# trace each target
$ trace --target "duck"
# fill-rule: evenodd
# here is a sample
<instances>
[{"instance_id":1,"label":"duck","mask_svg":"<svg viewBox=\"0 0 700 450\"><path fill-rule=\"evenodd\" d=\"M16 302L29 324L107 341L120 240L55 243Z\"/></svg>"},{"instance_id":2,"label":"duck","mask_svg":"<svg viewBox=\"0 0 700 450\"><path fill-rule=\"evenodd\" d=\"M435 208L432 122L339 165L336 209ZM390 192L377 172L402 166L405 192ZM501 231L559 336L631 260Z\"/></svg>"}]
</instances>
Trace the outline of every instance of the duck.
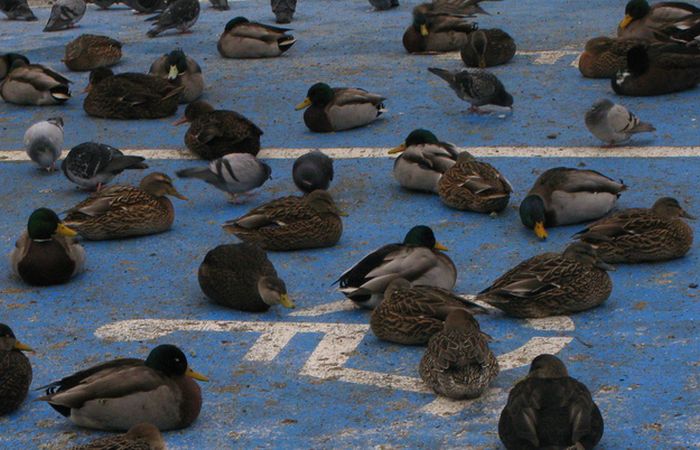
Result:
<instances>
[{"instance_id":1,"label":"duck","mask_svg":"<svg viewBox=\"0 0 700 450\"><path fill-rule=\"evenodd\" d=\"M120 150L106 144L91 142L86 142L73 147L62 162L61 169L68 180L76 184L83 189L100 191L103 185L107 184L116 176L126 170L147 169L148 165L143 162L146 158L136 155L125 155Z\"/></svg>"},{"instance_id":2,"label":"duck","mask_svg":"<svg viewBox=\"0 0 700 450\"><path fill-rule=\"evenodd\" d=\"M635 208L619 211L590 225L575 235L575 238L594 245L600 258L607 263L635 263L664 261L683 257L693 245L693 230L682 218L694 220L695 217L686 212L674 197L662 197L655 201L651 208Z\"/></svg>"},{"instance_id":3,"label":"duck","mask_svg":"<svg viewBox=\"0 0 700 450\"><path fill-rule=\"evenodd\" d=\"M115 65L122 59L122 43L117 40L107 36L90 34L82 34L67 44L65 48L65 55L63 61L68 69L74 71L91 71L100 67L107 67Z\"/></svg>"},{"instance_id":4,"label":"duck","mask_svg":"<svg viewBox=\"0 0 700 450\"><path fill-rule=\"evenodd\" d=\"M587 387L579 381L569 376L567 368L558 357L548 354L541 354L532 360L527 377L517 381L509 393L507 402L501 413L498 426L498 434L507 450L519 450L525 448L563 448L592 450L603 437L604 427L603 418Z\"/></svg>"},{"instance_id":5,"label":"duck","mask_svg":"<svg viewBox=\"0 0 700 450\"><path fill-rule=\"evenodd\" d=\"M616 181L596 171L562 167L556 167L545 171L536 179L531 189L521 203L519 209L520 218L524 226L533 230L538 238L546 239L548 235L545 227L559 226L595 220L609 213L615 207L618 197L628 188L624 183Z\"/></svg>"},{"instance_id":6,"label":"duck","mask_svg":"<svg viewBox=\"0 0 700 450\"><path fill-rule=\"evenodd\" d=\"M114 74L111 69L102 67L91 71L89 85L86 89L88 93L82 106L87 114L94 117L126 120L131 119L150 119L167 117L176 113L181 94L185 86L177 86L166 80L150 75L134 73L126 73Z\"/></svg>"},{"instance_id":7,"label":"duck","mask_svg":"<svg viewBox=\"0 0 700 450\"><path fill-rule=\"evenodd\" d=\"M148 73L159 78L165 79L178 86L184 86L180 99L180 103L190 103L201 97L204 89L204 80L201 67L194 59L186 55L181 49L177 49L156 59L151 66Z\"/></svg>"},{"instance_id":8,"label":"duck","mask_svg":"<svg viewBox=\"0 0 700 450\"><path fill-rule=\"evenodd\" d=\"M8 20L32 21L36 21L38 20L30 8L27 0L5 0L0 5L0 9L6 16Z\"/></svg>"},{"instance_id":9,"label":"duck","mask_svg":"<svg viewBox=\"0 0 700 450\"><path fill-rule=\"evenodd\" d=\"M71 96L69 85L71 81L49 68L38 64L28 64L26 58L16 58L12 61L9 71L0 84L0 95L5 102L21 105L32 105L36 106L57 105L67 102Z\"/></svg>"},{"instance_id":10,"label":"duck","mask_svg":"<svg viewBox=\"0 0 700 450\"><path fill-rule=\"evenodd\" d=\"M587 41L584 50L579 57L578 66L579 70L584 77L589 78L603 78L610 79L616 76L619 71L624 70L627 66L627 52L632 48L639 45L645 46L658 45L658 43L653 43L646 39L634 38L612 38L604 36L598 36Z\"/></svg>"},{"instance_id":11,"label":"duck","mask_svg":"<svg viewBox=\"0 0 700 450\"><path fill-rule=\"evenodd\" d=\"M393 176L403 188L415 191L437 193L439 180L446 171L455 164L459 153L453 144L440 141L431 131L424 129L414 129L406 138L402 144L389 150L389 154L401 154L394 160L393 171Z\"/></svg>"},{"instance_id":12,"label":"duck","mask_svg":"<svg viewBox=\"0 0 700 450\"><path fill-rule=\"evenodd\" d=\"M258 58L277 57L288 51L296 41L294 37L288 33L291 29L272 26L250 21L244 17L239 16L227 22L224 31L219 38L217 48L223 58Z\"/></svg>"},{"instance_id":13,"label":"duck","mask_svg":"<svg viewBox=\"0 0 700 450\"><path fill-rule=\"evenodd\" d=\"M239 195L261 186L271 177L271 169L269 165L259 160L255 156L245 153L233 153L212 161L205 167L192 167L177 171L176 175L180 178L191 178L200 179L229 194L230 200L234 204L240 202Z\"/></svg>"},{"instance_id":14,"label":"duck","mask_svg":"<svg viewBox=\"0 0 700 450\"><path fill-rule=\"evenodd\" d=\"M184 137L185 144L190 151L202 159L213 160L231 153L248 153L254 156L260 151L260 137L264 134L260 128L244 116L234 111L224 110L216 110L207 102L199 100L189 104L185 110L183 118L175 122L174 125L179 125L190 122L190 126Z\"/></svg>"},{"instance_id":15,"label":"duck","mask_svg":"<svg viewBox=\"0 0 700 450\"><path fill-rule=\"evenodd\" d=\"M12 269L25 283L35 286L46 286L66 283L72 278L83 271L86 257L84 248L73 239L77 234L74 230L61 221L53 210L46 208L40 208L33 211L28 220L26 232L18 239L10 256Z\"/></svg>"},{"instance_id":16,"label":"duck","mask_svg":"<svg viewBox=\"0 0 700 450\"><path fill-rule=\"evenodd\" d=\"M448 249L438 242L431 227L419 224L409 230L402 243L393 243L382 246L364 257L341 275L336 281L341 292L358 306L368 309L374 309L383 299L388 285L394 278L404 278L414 285L432 286L452 291L456 282L457 270L451 259L442 252Z\"/></svg>"},{"instance_id":17,"label":"duck","mask_svg":"<svg viewBox=\"0 0 700 450\"><path fill-rule=\"evenodd\" d=\"M456 295L448 290L430 286L413 286L407 279L399 277L394 279L389 283L384 292L384 298L372 312L370 322L370 326L374 334L381 340L406 345L424 345L429 341L430 337L443 329L446 317L453 311L460 309L475 314L485 312L484 308Z\"/></svg>"},{"instance_id":18,"label":"duck","mask_svg":"<svg viewBox=\"0 0 700 450\"><path fill-rule=\"evenodd\" d=\"M429 53L458 51L467 44L467 35L477 29L479 25L464 20L473 17L477 14L489 14L478 5L482 0L473 0L456 2L449 0L433 0L432 2L420 4L414 7L412 24L407 28L403 36L403 44L408 53Z\"/></svg>"},{"instance_id":19,"label":"duck","mask_svg":"<svg viewBox=\"0 0 700 450\"><path fill-rule=\"evenodd\" d=\"M488 346L491 337L481 331L479 324L472 315L463 309L456 309L448 314L445 320L443 328L432 336L429 341L425 352L419 364L419 373L421 378L436 394L456 400L479 398L499 373L499 365L495 356Z\"/></svg>"},{"instance_id":20,"label":"duck","mask_svg":"<svg viewBox=\"0 0 700 450\"><path fill-rule=\"evenodd\" d=\"M334 246L340 239L343 229L341 216L346 214L339 210L330 194L323 190L317 190L303 196L288 196L276 199L253 209L246 214L236 219L226 222L223 227L227 232L235 235L243 241L258 245L266 250L279 251L284 251L330 247Z\"/></svg>"},{"instance_id":21,"label":"duck","mask_svg":"<svg viewBox=\"0 0 700 450\"><path fill-rule=\"evenodd\" d=\"M630 48L627 53L626 69L618 71L617 75L611 79L611 85L615 93L619 95L636 96L647 96L662 95L694 88L700 81L700 52L697 48L676 43L672 43L649 47L640 45Z\"/></svg>"},{"instance_id":22,"label":"duck","mask_svg":"<svg viewBox=\"0 0 700 450\"><path fill-rule=\"evenodd\" d=\"M297 158L294 162L292 170L292 174L293 182L299 190L306 194L318 189L327 190L334 176L333 160L327 155L316 149Z\"/></svg>"},{"instance_id":23,"label":"duck","mask_svg":"<svg viewBox=\"0 0 700 450\"><path fill-rule=\"evenodd\" d=\"M651 5L645 0L630 0L626 5L624 18L619 22L617 33L618 37L629 37L653 39L657 38L658 32L686 19L691 16L697 16L700 12L700 8L684 2L659 2Z\"/></svg>"},{"instance_id":24,"label":"duck","mask_svg":"<svg viewBox=\"0 0 700 450\"><path fill-rule=\"evenodd\" d=\"M460 56L466 67L475 68L483 68L506 64L514 57L516 50L516 44L512 37L507 33L500 29L479 29L467 34L467 41L460 51Z\"/></svg>"},{"instance_id":25,"label":"duck","mask_svg":"<svg viewBox=\"0 0 700 450\"><path fill-rule=\"evenodd\" d=\"M64 221L86 240L107 240L161 233L171 229L175 216L173 205L166 195L170 195L182 200L189 200L177 191L168 175L160 172L154 172L144 177L138 187L123 185L111 186L95 193L69 210Z\"/></svg>"},{"instance_id":26,"label":"duck","mask_svg":"<svg viewBox=\"0 0 700 450\"><path fill-rule=\"evenodd\" d=\"M296 110L306 109L304 113L304 122L309 129L314 132L330 132L347 130L364 126L374 121L386 111L383 103L386 98L359 88L331 88L327 83L316 83L309 88L306 99L295 107Z\"/></svg>"},{"instance_id":27,"label":"duck","mask_svg":"<svg viewBox=\"0 0 700 450\"><path fill-rule=\"evenodd\" d=\"M69 450L166 450L166 444L158 428L152 424L148 423L142 423L132 426L125 434L116 436L102 437L85 444L72 447Z\"/></svg>"},{"instance_id":28,"label":"duck","mask_svg":"<svg viewBox=\"0 0 700 450\"><path fill-rule=\"evenodd\" d=\"M207 253L198 270L198 279L200 287L206 296L215 303L241 311L252 312L266 312L271 306L278 305L288 308L294 308L294 304L288 295L286 286L283 280L279 278L274 266L269 260L264 250L254 244L244 243L219 245Z\"/></svg>"},{"instance_id":29,"label":"duck","mask_svg":"<svg viewBox=\"0 0 700 450\"><path fill-rule=\"evenodd\" d=\"M30 64L29 59L25 56L18 53L13 53L11 52L0 55L0 81L2 81L9 73L15 60L22 60L25 66Z\"/></svg>"},{"instance_id":30,"label":"duck","mask_svg":"<svg viewBox=\"0 0 700 450\"><path fill-rule=\"evenodd\" d=\"M438 186L438 193L442 202L451 208L489 214L500 212L507 207L512 189L511 184L495 167L488 163L477 160L467 151L460 153L455 164L446 171L439 181Z\"/></svg>"},{"instance_id":31,"label":"duck","mask_svg":"<svg viewBox=\"0 0 700 450\"><path fill-rule=\"evenodd\" d=\"M126 431L135 425L146 422L152 424L162 431L186 428L196 420L200 412L202 404L201 389L194 380L208 381L207 377L195 371L189 366L185 354L176 345L162 344L152 349L145 361L137 358L124 358L108 361L70 375L41 388L46 390L46 394L36 400L45 402L76 425L87 428L111 431Z\"/></svg>"},{"instance_id":32,"label":"duck","mask_svg":"<svg viewBox=\"0 0 700 450\"><path fill-rule=\"evenodd\" d=\"M501 310L508 315L520 318L538 318L569 314L586 310L601 305L612 293L612 281L607 272L615 269L602 260L590 244L583 242L571 243L562 253L549 252L535 256L522 262L501 276L490 286L479 293L476 299L487 303Z\"/></svg>"},{"instance_id":33,"label":"duck","mask_svg":"<svg viewBox=\"0 0 700 450\"><path fill-rule=\"evenodd\" d=\"M21 342L16 338L12 329L4 323L0 323L0 371L3 375L3 382L0 386L0 417L13 412L19 408L26 398L33 376L32 366L28 359L23 352L33 352L32 348Z\"/></svg>"}]
</instances>

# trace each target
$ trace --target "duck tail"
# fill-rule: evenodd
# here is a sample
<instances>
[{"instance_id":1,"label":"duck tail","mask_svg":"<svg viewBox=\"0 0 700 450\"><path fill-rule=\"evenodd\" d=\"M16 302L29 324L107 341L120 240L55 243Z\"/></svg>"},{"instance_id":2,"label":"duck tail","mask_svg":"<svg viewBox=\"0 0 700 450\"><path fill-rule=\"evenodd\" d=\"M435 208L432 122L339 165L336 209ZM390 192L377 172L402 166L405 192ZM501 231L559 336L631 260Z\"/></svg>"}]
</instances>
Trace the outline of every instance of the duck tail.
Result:
<instances>
[{"instance_id":1,"label":"duck tail","mask_svg":"<svg viewBox=\"0 0 700 450\"><path fill-rule=\"evenodd\" d=\"M285 52L291 48L296 41L296 40L293 36L289 35L281 37L278 40L278 44L280 51Z\"/></svg>"}]
</instances>

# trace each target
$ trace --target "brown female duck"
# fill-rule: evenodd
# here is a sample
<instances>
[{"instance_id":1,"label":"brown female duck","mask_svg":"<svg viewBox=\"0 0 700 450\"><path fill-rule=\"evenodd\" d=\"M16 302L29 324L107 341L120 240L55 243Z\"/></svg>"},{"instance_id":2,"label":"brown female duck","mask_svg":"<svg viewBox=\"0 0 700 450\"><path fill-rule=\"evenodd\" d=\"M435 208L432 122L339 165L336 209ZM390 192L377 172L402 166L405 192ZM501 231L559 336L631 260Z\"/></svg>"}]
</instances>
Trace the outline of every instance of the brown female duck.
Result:
<instances>
[{"instance_id":1,"label":"brown female duck","mask_svg":"<svg viewBox=\"0 0 700 450\"><path fill-rule=\"evenodd\" d=\"M33 374L31 365L28 359L22 352L34 352L31 348L17 340L11 328L5 324L0 324L0 372L2 375L2 383L0 383L0 416L13 412L22 404L26 397L31 383Z\"/></svg>"},{"instance_id":2,"label":"brown female duck","mask_svg":"<svg viewBox=\"0 0 700 450\"><path fill-rule=\"evenodd\" d=\"M467 43L461 48L460 55L465 66L483 68L505 64L511 60L514 56L516 51L516 44L512 37L507 33L500 29L486 29L482 30L476 30L467 35Z\"/></svg>"},{"instance_id":3,"label":"brown female duck","mask_svg":"<svg viewBox=\"0 0 700 450\"><path fill-rule=\"evenodd\" d=\"M107 36L87 34L83 34L67 44L65 48L64 64L72 71L88 71L96 69L100 67L108 67L117 64L120 60L122 56L122 44L118 41Z\"/></svg>"}]
</instances>

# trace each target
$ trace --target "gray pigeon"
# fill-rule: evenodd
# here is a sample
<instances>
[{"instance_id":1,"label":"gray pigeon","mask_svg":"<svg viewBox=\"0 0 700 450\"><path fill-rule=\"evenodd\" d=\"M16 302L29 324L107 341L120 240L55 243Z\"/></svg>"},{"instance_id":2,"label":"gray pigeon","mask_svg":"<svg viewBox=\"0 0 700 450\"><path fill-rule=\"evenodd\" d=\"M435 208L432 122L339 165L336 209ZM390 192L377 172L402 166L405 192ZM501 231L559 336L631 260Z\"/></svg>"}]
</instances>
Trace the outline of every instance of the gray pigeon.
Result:
<instances>
[{"instance_id":1,"label":"gray pigeon","mask_svg":"<svg viewBox=\"0 0 700 450\"><path fill-rule=\"evenodd\" d=\"M71 149L62 164L62 169L66 177L74 183L85 189L99 191L103 185L109 182L118 174L127 169L145 169L149 167L143 162L145 158L138 156L132 156L124 155L120 150L105 144L90 142L85 142Z\"/></svg>"},{"instance_id":2,"label":"gray pigeon","mask_svg":"<svg viewBox=\"0 0 700 450\"><path fill-rule=\"evenodd\" d=\"M55 162L60 156L64 140L63 119L60 117L55 117L34 124L27 129L24 136L24 143L27 155L42 168L50 172L55 171Z\"/></svg>"},{"instance_id":3,"label":"gray pigeon","mask_svg":"<svg viewBox=\"0 0 700 450\"><path fill-rule=\"evenodd\" d=\"M272 10L276 17L276 22L281 24L285 24L290 23L293 17L295 11L297 0L271 0L271 6Z\"/></svg>"},{"instance_id":4,"label":"gray pigeon","mask_svg":"<svg viewBox=\"0 0 700 450\"><path fill-rule=\"evenodd\" d=\"M213 8L222 11L231 9L230 8L228 2L228 0L210 0L211 3Z\"/></svg>"},{"instance_id":5,"label":"gray pigeon","mask_svg":"<svg viewBox=\"0 0 700 450\"><path fill-rule=\"evenodd\" d=\"M0 0L0 10L6 15L9 20L15 20L34 21L38 20L31 10L26 0Z\"/></svg>"},{"instance_id":6,"label":"gray pigeon","mask_svg":"<svg viewBox=\"0 0 700 450\"><path fill-rule=\"evenodd\" d=\"M293 165L293 180L296 186L304 193L309 193L318 189L327 190L333 178L334 173L333 168L333 160L328 156L318 150L313 151L305 154L296 159Z\"/></svg>"},{"instance_id":7,"label":"gray pigeon","mask_svg":"<svg viewBox=\"0 0 700 450\"><path fill-rule=\"evenodd\" d=\"M200 12L200 5L198 0L176 0L167 6L161 13L145 20L155 22L153 28L147 32L147 36L152 38L169 29L176 29L181 33L185 33L197 22Z\"/></svg>"},{"instance_id":8,"label":"gray pigeon","mask_svg":"<svg viewBox=\"0 0 700 450\"><path fill-rule=\"evenodd\" d=\"M207 167L186 168L175 173L179 178L198 178L231 195L231 202L240 203L235 194L247 192L262 185L270 178L271 168L265 163L260 161L253 155L246 153L232 153L211 161Z\"/></svg>"},{"instance_id":9,"label":"gray pigeon","mask_svg":"<svg viewBox=\"0 0 700 450\"><path fill-rule=\"evenodd\" d=\"M13 63L18 60L23 61L26 65L30 65L28 58L23 55L16 53L7 53L0 56L0 81L2 81L9 73L13 67Z\"/></svg>"},{"instance_id":10,"label":"gray pigeon","mask_svg":"<svg viewBox=\"0 0 700 450\"><path fill-rule=\"evenodd\" d=\"M379 11L391 9L399 6L399 0L369 0L369 2L375 9Z\"/></svg>"},{"instance_id":11,"label":"gray pigeon","mask_svg":"<svg viewBox=\"0 0 700 450\"><path fill-rule=\"evenodd\" d=\"M471 104L470 112L481 112L479 107L486 105L494 105L504 107L512 108L513 98L505 89L503 85L497 77L491 73L484 70L474 69L464 69L460 71L454 72L438 68L429 68L428 70L448 82L459 98Z\"/></svg>"},{"instance_id":12,"label":"gray pigeon","mask_svg":"<svg viewBox=\"0 0 700 450\"><path fill-rule=\"evenodd\" d=\"M589 131L608 146L612 146L629 140L633 134L643 132L652 132L656 130L653 125L645 122L641 122L634 114L621 105L615 104L611 101L607 99L600 99L594 103L592 107L585 113L585 124Z\"/></svg>"},{"instance_id":13,"label":"gray pigeon","mask_svg":"<svg viewBox=\"0 0 700 450\"><path fill-rule=\"evenodd\" d=\"M59 0L53 5L48 22L43 31L47 32L56 31L72 28L84 16L86 9L86 5L85 0Z\"/></svg>"}]
</instances>

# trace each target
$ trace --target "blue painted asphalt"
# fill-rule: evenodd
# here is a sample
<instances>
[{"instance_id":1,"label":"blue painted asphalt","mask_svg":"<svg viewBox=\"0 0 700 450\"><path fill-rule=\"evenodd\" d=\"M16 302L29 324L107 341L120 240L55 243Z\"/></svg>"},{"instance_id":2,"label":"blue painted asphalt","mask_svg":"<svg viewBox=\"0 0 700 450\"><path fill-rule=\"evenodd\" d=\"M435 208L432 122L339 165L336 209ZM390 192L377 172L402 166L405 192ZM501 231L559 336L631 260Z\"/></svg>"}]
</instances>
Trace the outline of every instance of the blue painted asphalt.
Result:
<instances>
[{"instance_id":1,"label":"blue painted asphalt","mask_svg":"<svg viewBox=\"0 0 700 450\"><path fill-rule=\"evenodd\" d=\"M411 3L395 10L374 14L366 1L301 1L293 26L298 42L284 57L265 60L225 60L218 55L215 44L227 21L238 14L263 22L273 22L268 0L233 2L231 12L217 12L205 6L192 34L183 36L170 34L152 40L144 37L149 25L125 9L102 11L90 8L77 29L55 33L40 33L49 10L37 9L38 23L0 21L0 52L11 51L25 52L32 61L47 64L74 80L72 100L60 107L29 108L0 104L1 130L0 149L20 148L21 138L28 122L40 120L59 112L66 117L66 144L76 145L82 135L124 148L182 148L184 128L168 127L172 119L117 125L109 121L87 118L82 109L87 73L70 73L60 62L65 44L82 33L105 33L124 42L124 59L114 70L146 72L156 57L180 46L201 64L206 78L205 98L220 107L240 111L258 124L265 133L261 142L264 147L308 147L395 146L412 129L422 127L439 131L439 137L461 145L548 145L575 146L598 145L583 127L583 113L598 97L615 97L607 81L583 79L576 68L570 66L576 55L568 55L551 65L534 65L535 56L517 56L510 64L492 69L515 97L515 115L504 120L465 115L468 105L457 98L443 81L427 72L426 67L437 66L456 69L462 66L461 59L406 55L400 39L410 19ZM484 7L493 14L476 18L482 28L499 26L511 33L522 51L580 50L589 37L614 33L626 1L520 1L485 2ZM361 87L386 96L389 112L372 126L340 135L313 134L304 127L301 113L293 109L304 97L309 86L317 81ZM697 90L654 99L625 98L623 102L640 116L658 126L653 145L697 145L698 127ZM674 105L671 119L659 104ZM546 136L559 134L553 141Z\"/></svg>"},{"instance_id":2,"label":"blue painted asphalt","mask_svg":"<svg viewBox=\"0 0 700 450\"><path fill-rule=\"evenodd\" d=\"M117 342L99 340L93 333L101 326L128 319L184 319L367 324L367 312L345 311L314 317L291 317L288 310L275 309L263 315L247 315L209 304L199 290L195 271L209 248L236 240L219 226L262 202L294 192L290 160L270 160L273 177L246 206L229 205L222 193L194 180L175 180L190 202L173 201L178 215L173 230L162 235L121 241L86 243L88 271L67 285L43 289L30 288L11 276L8 263L0 264L0 321L11 324L20 339L39 350L32 359L36 387L110 357L143 356L157 343L172 342L184 348L193 367L213 379L203 386L204 405L201 417L190 429L165 435L171 448L340 448L382 446L418 448L453 447L499 449L495 425L510 386L526 372L524 367L503 372L495 382L497 393L448 418L420 412L435 396L298 375L322 337L320 333L296 335L278 357L266 363L243 360L259 333L178 332L153 341ZM78 29L61 33L41 34L48 9L37 9L38 24L0 21L0 51L25 51L31 59L59 69L63 44L83 32L105 32L125 41L125 58L116 70L145 71L155 55L181 45L200 62L208 78L207 100L244 113L263 127L265 147L378 147L398 144L412 128L425 127L460 145L596 145L583 127L582 112L599 95L612 95L605 81L581 79L569 55L551 65L534 65L534 56L518 56L513 63L495 70L516 97L516 113L505 119L464 115L467 105L457 100L442 82L424 71L429 66L459 67L459 60L404 55L400 42L412 4L386 13L370 13L367 2L301 0L293 26L300 41L285 57L266 61L221 60L214 45L223 24L236 14L271 23L268 1L232 2L232 12L219 14L206 7L192 35L145 39L146 24L126 10L105 11L89 10ZM573 316L576 331L541 331L499 315L480 318L484 330L494 337L493 350L499 355L515 349L534 336L576 336L561 354L571 373L589 386L607 421L601 448L690 448L700 444L698 386L698 290L688 287L698 281L698 252L695 247L684 259L662 264L621 267L613 274L614 292L602 307ZM336 160L337 177L330 190L348 215L342 240L334 249L270 254L299 308L310 308L343 298L330 285L343 270L376 246L401 239L410 227L421 222L433 227L459 269L457 292L476 293L513 265L539 252L560 250L579 227L551 228L549 241L542 243L520 225L515 207L539 172L558 165L585 166L624 180L631 188L621 198L620 207L649 206L658 195L675 195L692 214L700 215L700 201L692 174L700 170L699 158L626 159L490 158L516 186L512 206L497 218L454 211L443 206L435 196L403 192L392 179L390 159ZM625 1L507 1L483 5L495 15L478 19L482 27L501 25L515 37L523 51L581 49L586 38L613 31ZM0 103L0 149L20 149L22 133L31 122L61 112L66 118L66 146L93 139L124 148L181 148L184 129L168 126L172 120L116 123L86 118L81 108L86 75L65 72L75 81L74 98L61 108L22 108ZM386 95L391 112L372 126L345 133L314 135L307 131L293 105L302 99L308 86L318 80L363 87ZM60 174L47 175L27 163L0 163L0 244L9 252L32 210L43 205L62 211L85 197ZM0 448L32 448L76 434L73 444L96 434L76 428L43 403L28 402L16 413L0 419ZM650 142L657 145L697 145L697 91L650 99L624 99L625 104L659 128ZM369 332L349 359L346 367L415 377L422 350L381 343ZM172 173L196 161L149 161L152 169ZM137 184L142 172L122 173L117 182Z\"/></svg>"}]
</instances>

